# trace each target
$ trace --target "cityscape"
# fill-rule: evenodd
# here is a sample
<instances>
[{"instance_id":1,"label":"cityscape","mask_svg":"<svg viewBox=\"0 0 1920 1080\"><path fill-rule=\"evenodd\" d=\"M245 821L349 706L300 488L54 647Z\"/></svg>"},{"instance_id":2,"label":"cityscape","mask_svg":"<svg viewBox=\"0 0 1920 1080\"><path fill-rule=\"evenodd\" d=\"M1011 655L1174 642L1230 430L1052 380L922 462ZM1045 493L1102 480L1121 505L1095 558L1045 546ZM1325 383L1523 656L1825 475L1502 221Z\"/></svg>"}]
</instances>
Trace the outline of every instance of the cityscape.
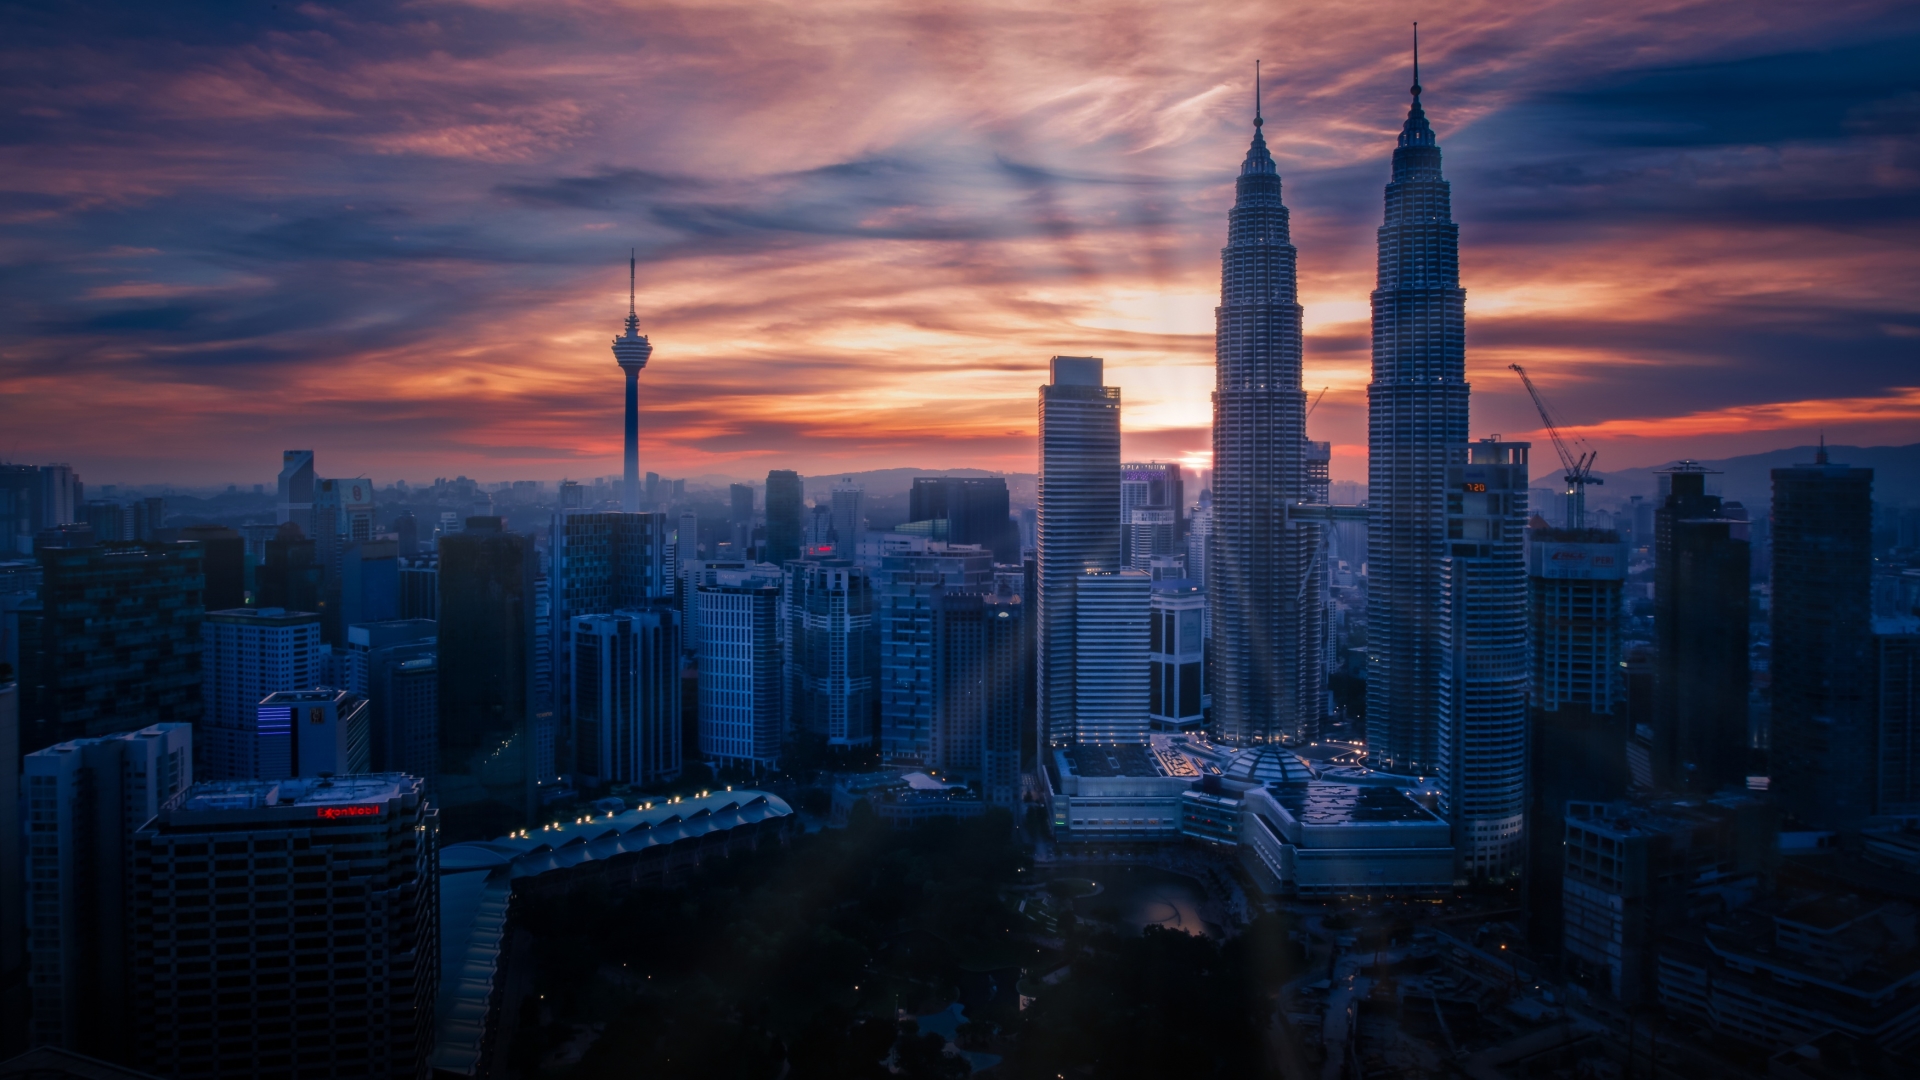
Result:
<instances>
[{"instance_id":1,"label":"cityscape","mask_svg":"<svg viewBox=\"0 0 1920 1080\"><path fill-rule=\"evenodd\" d=\"M1827 1080L1908 1076L1920 1040L1920 400L1912 232L1920 19L1892 5L1755 17L1726 6L1516 15L1305 5L1300 13L1157 8L845 10L574 8L431 4L103 14L99 23L15 10L0 261L16 284L0 346L0 1078L1203 1077L1298 1080ZM764 159L735 131L674 126L734 101L762 107ZM1513 151L1585 123L1597 155L1579 166ZM538 79L607 80L618 51L622 93L539 98ZM421 72L471 109L428 132L419 96ZM134 169L108 186L89 164L123 124ZM404 200L469 189L460 229ZM848 160L800 165L840 139L865 140ZM829 118L778 111L787 91ZM990 145L988 175L955 163Z\"/></svg>"}]
</instances>

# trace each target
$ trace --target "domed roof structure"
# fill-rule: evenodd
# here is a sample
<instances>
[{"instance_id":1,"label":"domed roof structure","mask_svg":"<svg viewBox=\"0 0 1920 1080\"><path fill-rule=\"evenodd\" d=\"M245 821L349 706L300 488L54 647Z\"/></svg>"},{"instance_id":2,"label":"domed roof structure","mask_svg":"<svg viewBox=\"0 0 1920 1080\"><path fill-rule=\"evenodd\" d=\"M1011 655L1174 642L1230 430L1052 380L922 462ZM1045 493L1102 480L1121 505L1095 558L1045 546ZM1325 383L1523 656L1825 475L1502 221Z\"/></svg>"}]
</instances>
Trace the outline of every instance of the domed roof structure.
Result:
<instances>
[{"instance_id":1,"label":"domed roof structure","mask_svg":"<svg viewBox=\"0 0 1920 1080\"><path fill-rule=\"evenodd\" d=\"M1233 755L1222 772L1223 781L1255 786L1265 786L1275 784L1303 784L1317 778L1317 774L1310 765L1291 751L1277 745L1266 745L1239 751Z\"/></svg>"}]
</instances>

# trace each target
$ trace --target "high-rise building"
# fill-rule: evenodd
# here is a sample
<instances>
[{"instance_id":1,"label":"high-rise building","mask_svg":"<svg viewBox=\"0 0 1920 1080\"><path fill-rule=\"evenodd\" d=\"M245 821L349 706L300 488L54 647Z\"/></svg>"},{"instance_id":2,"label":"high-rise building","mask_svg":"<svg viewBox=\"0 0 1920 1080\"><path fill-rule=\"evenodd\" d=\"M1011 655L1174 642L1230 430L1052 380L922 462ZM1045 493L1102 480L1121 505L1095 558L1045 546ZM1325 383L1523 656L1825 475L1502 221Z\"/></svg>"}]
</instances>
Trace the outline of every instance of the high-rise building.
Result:
<instances>
[{"instance_id":1,"label":"high-rise building","mask_svg":"<svg viewBox=\"0 0 1920 1080\"><path fill-rule=\"evenodd\" d=\"M417 778L392 773L320 779L210 783L195 786L140 827L133 841L133 891L127 909L133 947L132 1018L115 1035L135 1047L142 1066L181 1080L239 1077L349 1076L420 1080L426 1076L439 976L438 820Z\"/></svg>"},{"instance_id":2,"label":"high-rise building","mask_svg":"<svg viewBox=\"0 0 1920 1080\"><path fill-rule=\"evenodd\" d=\"M1188 521L1188 531L1185 547L1187 572L1189 577L1197 583L1203 584L1207 579L1209 563L1208 555L1213 535L1213 510L1210 493L1202 493L1206 496L1190 510Z\"/></svg>"},{"instance_id":3,"label":"high-rise building","mask_svg":"<svg viewBox=\"0 0 1920 1080\"><path fill-rule=\"evenodd\" d=\"M1746 522L1727 515L1719 497L1705 494L1705 469L1685 460L1661 475L1661 505L1656 512L1654 614L1656 653L1653 766L1657 784L1669 789L1711 793L1729 787L1744 788L1748 767L1748 587L1750 552Z\"/></svg>"},{"instance_id":4,"label":"high-rise building","mask_svg":"<svg viewBox=\"0 0 1920 1080\"><path fill-rule=\"evenodd\" d=\"M1439 689L1447 654L1439 623L1443 609L1441 560L1447 553L1446 479L1448 450L1468 442L1468 386L1464 361L1464 293L1458 277L1458 229L1450 217L1450 186L1442 175L1442 154L1423 110L1416 68L1412 103L1394 152L1392 178L1386 189L1384 222L1378 233L1378 283L1372 295L1372 380L1369 386L1368 570L1367 623L1368 659L1366 726L1370 758L1380 766L1401 774L1430 775L1438 770L1441 739Z\"/></svg>"},{"instance_id":5,"label":"high-rise building","mask_svg":"<svg viewBox=\"0 0 1920 1080\"><path fill-rule=\"evenodd\" d=\"M314 452L310 450L288 450L283 452L283 466L277 481L276 522L280 524L294 523L304 535L312 535L311 512L316 481Z\"/></svg>"},{"instance_id":6,"label":"high-rise building","mask_svg":"<svg viewBox=\"0 0 1920 1080\"><path fill-rule=\"evenodd\" d=\"M1770 748L1772 787L1784 809L1810 828L1848 828L1873 813L1873 773L1876 761L1873 688L1872 572L1873 470L1830 463L1823 445L1814 463L1773 470L1772 530L1773 572Z\"/></svg>"},{"instance_id":7,"label":"high-rise building","mask_svg":"<svg viewBox=\"0 0 1920 1080\"><path fill-rule=\"evenodd\" d=\"M1023 736L1030 721L1031 636L1026 607L1021 596L999 592L985 600L984 613L983 741L981 771L983 801L1016 812L1022 795L1021 764Z\"/></svg>"},{"instance_id":8,"label":"high-rise building","mask_svg":"<svg viewBox=\"0 0 1920 1080\"><path fill-rule=\"evenodd\" d=\"M111 1060L127 1059L127 1020L135 1003L130 993L132 947L125 914L138 895L127 878L133 833L193 783L191 726L169 722L114 736L66 741L25 756L22 762L29 822L26 919L32 1004L30 1040Z\"/></svg>"},{"instance_id":9,"label":"high-rise building","mask_svg":"<svg viewBox=\"0 0 1920 1080\"><path fill-rule=\"evenodd\" d=\"M802 477L790 470L769 470L766 482L766 518L767 540L764 561L780 566L800 557L804 495Z\"/></svg>"},{"instance_id":10,"label":"high-rise building","mask_svg":"<svg viewBox=\"0 0 1920 1080\"><path fill-rule=\"evenodd\" d=\"M32 554L33 538L40 531L39 506L41 495L41 471L37 467L18 464L0 464L0 557Z\"/></svg>"},{"instance_id":11,"label":"high-rise building","mask_svg":"<svg viewBox=\"0 0 1920 1080\"><path fill-rule=\"evenodd\" d=\"M571 633L573 773L579 781L592 785L605 783L654 784L677 779L681 771L681 651L678 613L665 606L575 617Z\"/></svg>"},{"instance_id":12,"label":"high-rise building","mask_svg":"<svg viewBox=\"0 0 1920 1080\"><path fill-rule=\"evenodd\" d=\"M369 773L371 734L367 699L350 691L323 686L307 690L282 691L266 696L256 709L257 744L254 755L258 774L247 779L274 780Z\"/></svg>"},{"instance_id":13,"label":"high-rise building","mask_svg":"<svg viewBox=\"0 0 1920 1080\"><path fill-rule=\"evenodd\" d=\"M246 602L246 585L247 567L245 555L246 542L239 532L225 526L211 525L192 525L178 530L178 540L199 543L203 550L202 564L205 581L203 604L207 611L227 610L242 607Z\"/></svg>"},{"instance_id":14,"label":"high-rise building","mask_svg":"<svg viewBox=\"0 0 1920 1080\"><path fill-rule=\"evenodd\" d=\"M1440 719L1439 774L1446 813L1453 827L1457 858L1470 879L1500 878L1519 873L1524 863L1528 659L1525 542L1529 444L1484 440L1450 449L1445 504L1447 552L1440 562L1442 607L1439 627L1445 647L1439 690Z\"/></svg>"},{"instance_id":15,"label":"high-rise building","mask_svg":"<svg viewBox=\"0 0 1920 1080\"><path fill-rule=\"evenodd\" d=\"M1569 800L1606 802L1626 796L1631 782L1626 749L1631 728L1626 691L1624 583L1629 550L1614 531L1542 529L1528 530L1528 628L1531 656L1527 895L1528 938L1538 947L1556 951L1562 939L1562 885L1565 806Z\"/></svg>"},{"instance_id":16,"label":"high-rise building","mask_svg":"<svg viewBox=\"0 0 1920 1080\"><path fill-rule=\"evenodd\" d=\"M1874 775L1874 814L1920 816L1920 616L1904 615L1875 620L1873 644L1873 671L1870 685L1876 740Z\"/></svg>"},{"instance_id":17,"label":"high-rise building","mask_svg":"<svg viewBox=\"0 0 1920 1080\"><path fill-rule=\"evenodd\" d=\"M1146 570L1148 557L1171 553L1180 539L1180 516L1184 503L1184 486L1180 466L1175 463L1150 462L1122 464L1121 473L1122 562L1128 568ZM1147 528L1142 536L1140 528L1143 524ZM1135 538L1144 539L1144 545Z\"/></svg>"},{"instance_id":18,"label":"high-rise building","mask_svg":"<svg viewBox=\"0 0 1920 1080\"><path fill-rule=\"evenodd\" d=\"M939 592L988 592L993 586L993 564L991 552L975 545L949 545L932 542L920 550L884 555L878 575L880 750L884 763L938 767L933 759L936 698L933 646L936 599Z\"/></svg>"},{"instance_id":19,"label":"high-rise building","mask_svg":"<svg viewBox=\"0 0 1920 1080\"><path fill-rule=\"evenodd\" d=\"M836 543L833 527L832 509L829 505L819 504L812 507L805 520L803 543L808 556L815 556L833 553Z\"/></svg>"},{"instance_id":20,"label":"high-rise building","mask_svg":"<svg viewBox=\"0 0 1920 1080\"><path fill-rule=\"evenodd\" d=\"M623 456L623 477L620 497L622 512L637 513L643 511L638 460L638 413L637 378L651 357L652 349L649 338L639 334L634 292L635 261L630 257L630 304L623 335L612 342L612 350L625 379L625 402Z\"/></svg>"},{"instance_id":21,"label":"high-rise building","mask_svg":"<svg viewBox=\"0 0 1920 1080\"><path fill-rule=\"evenodd\" d=\"M752 485L735 483L729 486L730 507L729 516L731 539L736 557L753 557L747 552L751 542L755 516L755 493Z\"/></svg>"},{"instance_id":22,"label":"high-rise building","mask_svg":"<svg viewBox=\"0 0 1920 1080\"><path fill-rule=\"evenodd\" d=\"M44 548L40 551L42 611L36 657L22 660L36 684L24 745L34 749L67 739L104 736L160 723L198 723L202 714L201 678L202 550L198 544L120 543L78 548Z\"/></svg>"},{"instance_id":23,"label":"high-rise building","mask_svg":"<svg viewBox=\"0 0 1920 1080\"><path fill-rule=\"evenodd\" d=\"M1149 741L1151 578L1140 570L1086 571L1073 580L1074 629L1073 634L1075 742L1082 743L1125 744Z\"/></svg>"},{"instance_id":24,"label":"high-rise building","mask_svg":"<svg viewBox=\"0 0 1920 1080\"><path fill-rule=\"evenodd\" d=\"M257 710L262 699L277 692L310 689L322 682L320 617L313 612L290 612L280 608L239 608L208 612L201 627L201 652L203 715L196 732L196 775L209 780L244 780L259 778Z\"/></svg>"},{"instance_id":25,"label":"high-rise building","mask_svg":"<svg viewBox=\"0 0 1920 1080\"><path fill-rule=\"evenodd\" d=\"M576 652L570 638L578 617L671 605L675 583L668 557L667 516L663 513L612 513L563 510L553 517L551 549L549 643L552 666L551 705L560 722L554 764L560 773L573 772L572 755L577 748L570 739L574 678L570 667ZM670 676L677 686L678 671Z\"/></svg>"},{"instance_id":26,"label":"high-rise building","mask_svg":"<svg viewBox=\"0 0 1920 1080\"><path fill-rule=\"evenodd\" d=\"M1279 174L1262 135L1257 87L1254 135L1237 180L1227 245L1222 251L1221 301L1216 310L1216 389L1214 394L1212 551L1204 561L1213 633L1212 722L1217 739L1237 745L1300 740L1317 736L1325 696L1320 649L1321 525L1295 518L1287 508L1308 498L1304 463L1306 398L1302 385L1302 310L1297 300L1296 257Z\"/></svg>"},{"instance_id":27,"label":"high-rise building","mask_svg":"<svg viewBox=\"0 0 1920 1080\"><path fill-rule=\"evenodd\" d=\"M438 616L438 574L439 558L437 553L426 553L398 559L398 618L409 620L436 620Z\"/></svg>"},{"instance_id":28,"label":"high-rise building","mask_svg":"<svg viewBox=\"0 0 1920 1080\"><path fill-rule=\"evenodd\" d=\"M1305 470L1306 501L1313 504L1326 504L1330 502L1330 483L1331 445L1329 441L1309 441L1305 444L1303 461Z\"/></svg>"},{"instance_id":29,"label":"high-rise building","mask_svg":"<svg viewBox=\"0 0 1920 1080\"><path fill-rule=\"evenodd\" d=\"M986 606L990 592L951 590L936 585L929 596L931 621L929 678L932 720L924 764L935 769L978 776L983 762L987 715L987 659Z\"/></svg>"},{"instance_id":30,"label":"high-rise building","mask_svg":"<svg viewBox=\"0 0 1920 1080\"><path fill-rule=\"evenodd\" d=\"M438 664L440 717L437 790L448 827L462 834L492 835L522 825L533 814L534 782L530 732L530 667L533 650L536 555L531 537L504 531L498 517L467 518L464 531L440 539Z\"/></svg>"},{"instance_id":31,"label":"high-rise building","mask_svg":"<svg viewBox=\"0 0 1920 1080\"><path fill-rule=\"evenodd\" d=\"M265 542L263 561L256 571L256 606L320 613L322 601L322 568L317 558L315 542L304 536L298 523L281 524L275 536Z\"/></svg>"},{"instance_id":32,"label":"high-rise building","mask_svg":"<svg viewBox=\"0 0 1920 1080\"><path fill-rule=\"evenodd\" d=\"M411 510L404 510L392 523L392 530L396 537L399 558L410 558L419 554L420 540L420 523Z\"/></svg>"},{"instance_id":33,"label":"high-rise building","mask_svg":"<svg viewBox=\"0 0 1920 1080\"><path fill-rule=\"evenodd\" d=\"M864 568L844 559L790 561L784 568L786 586L783 601L787 626L785 637L785 671L791 727L796 732L823 738L829 747L872 746L878 714L879 634L876 616L877 598L871 575Z\"/></svg>"},{"instance_id":34,"label":"high-rise building","mask_svg":"<svg viewBox=\"0 0 1920 1080\"><path fill-rule=\"evenodd\" d=\"M1200 726L1204 720L1204 661L1205 655L1204 622L1206 599L1198 583L1184 577L1164 577L1151 582L1150 601L1149 668L1150 673L1148 715L1154 727L1178 730Z\"/></svg>"},{"instance_id":35,"label":"high-rise building","mask_svg":"<svg viewBox=\"0 0 1920 1080\"><path fill-rule=\"evenodd\" d=\"M1121 568L1120 519L1120 389L1103 385L1103 362L1100 358L1055 356L1050 361L1050 382L1039 389L1040 448L1036 558L1038 570L1037 704L1040 741L1063 744L1076 739L1075 688L1074 583L1084 572L1113 572Z\"/></svg>"},{"instance_id":36,"label":"high-rise building","mask_svg":"<svg viewBox=\"0 0 1920 1080\"><path fill-rule=\"evenodd\" d=\"M779 611L781 583L775 568L764 566L712 571L713 581L697 585L700 634L698 679L699 751L708 761L770 768L776 763L785 734Z\"/></svg>"},{"instance_id":37,"label":"high-rise building","mask_svg":"<svg viewBox=\"0 0 1920 1080\"><path fill-rule=\"evenodd\" d=\"M838 557L852 559L857 557L865 525L863 500L865 489L848 477L831 488L830 501L835 548Z\"/></svg>"},{"instance_id":38,"label":"high-rise building","mask_svg":"<svg viewBox=\"0 0 1920 1080\"><path fill-rule=\"evenodd\" d=\"M345 655L345 689L368 699L369 772L402 772L425 779L432 798L435 775L433 745L437 730L437 622L423 619L401 619L348 626Z\"/></svg>"},{"instance_id":39,"label":"high-rise building","mask_svg":"<svg viewBox=\"0 0 1920 1080\"><path fill-rule=\"evenodd\" d=\"M946 540L952 543L978 545L990 549L999 563L1018 561L1020 544L1018 530L1010 515L1009 491L1004 477L915 477L909 496L909 522L947 521Z\"/></svg>"},{"instance_id":40,"label":"high-rise building","mask_svg":"<svg viewBox=\"0 0 1920 1080\"><path fill-rule=\"evenodd\" d=\"M0 674L0 1000L5 1000L10 1017L0 1023L0 1037L10 1049L23 1044L29 1006L28 974L25 962L25 903L27 898L22 847L25 834L22 799L20 739L20 697L18 685L11 674Z\"/></svg>"}]
</instances>

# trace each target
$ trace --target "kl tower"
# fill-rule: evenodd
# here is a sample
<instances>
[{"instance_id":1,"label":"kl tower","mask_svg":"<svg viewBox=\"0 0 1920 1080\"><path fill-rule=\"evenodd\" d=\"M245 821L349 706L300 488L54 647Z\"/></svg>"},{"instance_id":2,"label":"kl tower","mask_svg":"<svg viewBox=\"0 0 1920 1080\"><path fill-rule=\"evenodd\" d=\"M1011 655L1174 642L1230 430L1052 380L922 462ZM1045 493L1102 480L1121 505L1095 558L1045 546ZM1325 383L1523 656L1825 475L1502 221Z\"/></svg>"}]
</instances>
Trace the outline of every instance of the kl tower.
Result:
<instances>
[{"instance_id":1,"label":"kl tower","mask_svg":"<svg viewBox=\"0 0 1920 1080\"><path fill-rule=\"evenodd\" d=\"M630 255L630 302L624 335L612 341L612 351L625 377L624 474L621 497L622 511L635 514L640 511L640 478L638 462L638 421L637 378L650 358L652 347L647 337L639 334L634 301L635 258Z\"/></svg>"}]
</instances>

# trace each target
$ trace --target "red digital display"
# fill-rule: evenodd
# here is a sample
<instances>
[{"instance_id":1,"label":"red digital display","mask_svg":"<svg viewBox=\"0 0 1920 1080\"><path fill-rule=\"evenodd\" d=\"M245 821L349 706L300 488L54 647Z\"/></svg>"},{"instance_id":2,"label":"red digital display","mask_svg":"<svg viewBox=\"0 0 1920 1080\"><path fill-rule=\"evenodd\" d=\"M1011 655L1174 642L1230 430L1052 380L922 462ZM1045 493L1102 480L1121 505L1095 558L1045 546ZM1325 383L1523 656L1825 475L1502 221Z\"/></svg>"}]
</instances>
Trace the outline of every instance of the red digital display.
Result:
<instances>
[{"instance_id":1,"label":"red digital display","mask_svg":"<svg viewBox=\"0 0 1920 1080\"><path fill-rule=\"evenodd\" d=\"M381 812L378 806L347 805L343 806L324 806L316 808L316 816L323 819L332 819L358 817L378 816Z\"/></svg>"}]
</instances>

